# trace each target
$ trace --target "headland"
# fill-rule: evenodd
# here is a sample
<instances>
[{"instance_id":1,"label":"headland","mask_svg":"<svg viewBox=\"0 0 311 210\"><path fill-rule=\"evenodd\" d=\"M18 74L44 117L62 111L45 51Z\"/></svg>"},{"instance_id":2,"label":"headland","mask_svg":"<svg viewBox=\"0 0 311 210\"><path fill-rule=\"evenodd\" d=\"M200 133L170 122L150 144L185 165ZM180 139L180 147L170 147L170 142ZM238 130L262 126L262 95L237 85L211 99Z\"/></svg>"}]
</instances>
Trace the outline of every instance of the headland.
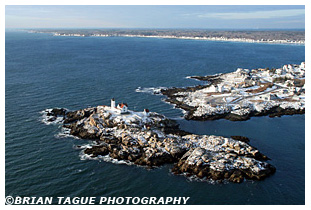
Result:
<instances>
[{"instance_id":1,"label":"headland","mask_svg":"<svg viewBox=\"0 0 311 210\"><path fill-rule=\"evenodd\" d=\"M300 65L292 64L285 65L281 68L262 68L249 70L239 68L233 72L208 76L190 76L189 78L207 82L205 84L192 87L176 88L165 88L161 89L161 93L167 97L165 101L175 105L175 107L184 109L185 119L192 120L214 120L223 118L233 121L240 121L247 120L254 116L266 116L273 117L285 115L301 114L305 114L305 64L303 61Z\"/></svg>"},{"instance_id":2,"label":"headland","mask_svg":"<svg viewBox=\"0 0 311 210\"><path fill-rule=\"evenodd\" d=\"M275 167L268 163L269 158L261 153L254 147L249 144L249 138L238 136L225 137L212 135L197 135L181 130L175 121L155 112L151 112L147 109L141 112L132 111L128 109L128 105L123 103L116 106L113 98L110 106L100 106L73 111L61 108L48 109L42 112L46 120L46 124L53 123L61 123L62 127L70 130L70 134L76 137L93 141L95 143L90 147L84 148L83 152L90 158L102 158L106 157L116 160L121 160L131 165L137 165L151 168L160 166L166 164L173 164L171 172L177 175L184 175L188 177L193 177L205 180L229 181L239 183L246 179L261 180L275 172Z\"/></svg>"},{"instance_id":3,"label":"headland","mask_svg":"<svg viewBox=\"0 0 311 210\"><path fill-rule=\"evenodd\" d=\"M29 30L29 32L40 33L51 33L55 36L89 37L131 37L154 38L177 39L205 40L212 41L221 41L240 42L259 43L282 44L305 44L305 32L297 30L298 31L290 30L217 30L195 29L37 29L35 30Z\"/></svg>"}]
</instances>

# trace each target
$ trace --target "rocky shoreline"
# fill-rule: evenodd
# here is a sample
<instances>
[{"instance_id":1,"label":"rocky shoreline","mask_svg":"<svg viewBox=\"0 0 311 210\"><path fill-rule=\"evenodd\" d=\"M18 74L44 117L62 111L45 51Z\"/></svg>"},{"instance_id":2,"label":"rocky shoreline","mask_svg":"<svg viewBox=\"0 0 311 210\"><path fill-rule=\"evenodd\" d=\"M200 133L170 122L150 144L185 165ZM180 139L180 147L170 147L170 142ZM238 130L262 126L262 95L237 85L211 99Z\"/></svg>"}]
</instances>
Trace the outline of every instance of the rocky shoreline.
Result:
<instances>
[{"instance_id":1,"label":"rocky shoreline","mask_svg":"<svg viewBox=\"0 0 311 210\"><path fill-rule=\"evenodd\" d=\"M198 177L200 179L221 181L226 180L233 182L239 183L246 179L261 180L274 173L276 169L270 164L266 162L269 158L259 152L256 148L251 146L248 138L239 136L234 136L227 138L221 136L207 135L195 135L179 129L179 125L175 121L168 119L164 116L153 112L147 113L130 111L125 114L116 114L110 107L104 106L98 106L96 107L83 109L75 111L69 111L66 109L48 109L42 112L47 124L54 123L61 123L64 128L70 129L70 134L83 139L91 140L95 143L90 147L84 148L83 153L87 155L91 158L106 157L118 160L123 160L135 165L145 166L151 168L167 164L173 164L172 173Z\"/></svg>"},{"instance_id":2,"label":"rocky shoreline","mask_svg":"<svg viewBox=\"0 0 311 210\"><path fill-rule=\"evenodd\" d=\"M183 117L187 120L205 121L209 120L213 120L224 119L232 121L246 121L250 119L252 118L250 117L263 116L268 116L271 118L276 117L280 117L284 115L306 114L305 113L305 108L301 109L289 108L285 108L285 109L281 107L277 104L269 109L265 109L261 111L253 110L244 114L245 115L239 115L228 112L226 113L214 114L210 115L208 114L197 116L194 115L194 113L197 109L199 107L193 107L176 100L176 98L180 96L174 95L176 90L180 90L180 88L173 88L171 89L166 89L161 90L161 93L167 97L165 101L171 104L175 105L176 108L179 108L185 111L185 116ZM203 87L205 87L201 85L193 87L192 87L188 89L195 90L199 90ZM170 92L171 90L173 94Z\"/></svg>"},{"instance_id":3,"label":"rocky shoreline","mask_svg":"<svg viewBox=\"0 0 311 210\"><path fill-rule=\"evenodd\" d=\"M268 70L264 69L256 70L245 70L239 69L235 72L204 76L192 76L187 78L195 79L206 83L204 84L191 87L186 87L180 88L176 87L168 88L162 88L160 91L162 95L166 96L165 101L184 111L184 118L188 120L195 120L199 121L223 119L234 121L244 121L256 116L260 116L279 117L283 115L305 114L305 102L304 75L304 69L295 64L290 73L285 70L278 69ZM284 72L279 75L274 72ZM279 81L285 81L285 83L276 83Z\"/></svg>"}]
</instances>

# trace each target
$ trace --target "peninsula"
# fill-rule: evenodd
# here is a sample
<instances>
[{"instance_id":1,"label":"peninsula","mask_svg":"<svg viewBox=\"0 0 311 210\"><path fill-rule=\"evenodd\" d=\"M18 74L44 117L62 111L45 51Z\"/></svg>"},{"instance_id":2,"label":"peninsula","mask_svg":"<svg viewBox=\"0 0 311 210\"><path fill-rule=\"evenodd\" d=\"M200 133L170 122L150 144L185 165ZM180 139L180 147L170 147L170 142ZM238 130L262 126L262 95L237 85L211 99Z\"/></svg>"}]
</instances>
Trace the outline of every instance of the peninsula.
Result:
<instances>
[{"instance_id":1,"label":"peninsula","mask_svg":"<svg viewBox=\"0 0 311 210\"><path fill-rule=\"evenodd\" d=\"M210 135L197 135L181 130L176 122L158 113L151 112L147 109L141 112L129 110L127 104L123 103L116 105L115 100L112 98L110 107L103 105L95 107L72 111L62 108L48 109L42 112L46 124L60 123L64 129L69 129L69 133L73 136L93 141L94 143L90 146L83 148L83 152L88 158L121 161L130 165L138 165L151 168L167 164L173 164L171 171L173 173L206 180L215 180L219 181L226 180L239 183L246 179L261 180L274 173L276 168L267 162L268 158L257 150L257 149L249 144L249 138L238 136L225 137Z\"/></svg>"},{"instance_id":2,"label":"peninsula","mask_svg":"<svg viewBox=\"0 0 311 210\"><path fill-rule=\"evenodd\" d=\"M281 44L305 44L305 32L297 30L298 31L292 30L218 30L196 29L37 29L35 30L28 30L29 32L40 33L51 33L55 36L62 36L85 37L114 37L118 36L127 37L159 38L180 39L190 39L199 40L220 41L247 42Z\"/></svg>"},{"instance_id":3,"label":"peninsula","mask_svg":"<svg viewBox=\"0 0 311 210\"><path fill-rule=\"evenodd\" d=\"M248 120L253 116L260 116L269 115L269 117L274 117L284 115L305 114L305 64L303 61L300 65L292 64L285 65L281 68L275 69L263 68L249 70L239 68L235 71L230 73L220 74L208 76L190 76L189 78L205 81L206 84L193 87L177 88L163 88L160 92L168 98L164 100L184 110L185 119L192 120L214 120L223 118L234 121Z\"/></svg>"}]
</instances>

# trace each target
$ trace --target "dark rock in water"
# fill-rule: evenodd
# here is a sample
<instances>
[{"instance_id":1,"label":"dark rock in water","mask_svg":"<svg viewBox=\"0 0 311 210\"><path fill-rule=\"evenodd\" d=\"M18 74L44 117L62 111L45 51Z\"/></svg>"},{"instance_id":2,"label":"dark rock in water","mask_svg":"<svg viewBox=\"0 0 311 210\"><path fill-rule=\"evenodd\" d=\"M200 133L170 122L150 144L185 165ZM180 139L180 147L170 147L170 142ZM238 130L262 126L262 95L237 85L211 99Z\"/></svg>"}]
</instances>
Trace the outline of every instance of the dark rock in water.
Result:
<instances>
[{"instance_id":1,"label":"dark rock in water","mask_svg":"<svg viewBox=\"0 0 311 210\"><path fill-rule=\"evenodd\" d=\"M79 111L75 111L73 112L68 112L66 115L66 119L64 121L65 125L67 123L75 122L76 121L84 118L84 114L81 113L80 115Z\"/></svg>"},{"instance_id":2,"label":"dark rock in water","mask_svg":"<svg viewBox=\"0 0 311 210\"><path fill-rule=\"evenodd\" d=\"M284 109L278 108L275 112L271 112L269 115L269 117L281 117L283 115L288 115L301 114L305 114L305 109L298 110L294 109Z\"/></svg>"},{"instance_id":3,"label":"dark rock in water","mask_svg":"<svg viewBox=\"0 0 311 210\"><path fill-rule=\"evenodd\" d=\"M92 156L90 157L95 157L100 156L98 155L104 156L110 153L109 152L109 151L107 147L102 145L100 146L93 146L92 148L88 148L84 150L84 153L90 155Z\"/></svg>"},{"instance_id":4,"label":"dark rock in water","mask_svg":"<svg viewBox=\"0 0 311 210\"><path fill-rule=\"evenodd\" d=\"M230 113L220 114L210 115L194 116L193 114L197 107L187 107L187 105L179 106L181 105L176 104L177 107L185 110L188 113L185 115L185 119L189 120L206 121L211 120L226 119L232 121L246 121L250 119L251 117L256 116L268 116L271 118L276 117L280 117L284 115L286 115L305 114L305 109L292 109L290 108L286 109L278 108L280 107L269 109L271 110L266 110L261 112L253 111L245 115L238 115ZM172 99L167 99L166 101L174 104L175 103Z\"/></svg>"},{"instance_id":5,"label":"dark rock in water","mask_svg":"<svg viewBox=\"0 0 311 210\"><path fill-rule=\"evenodd\" d=\"M67 110L63 108L54 108L49 112L48 111L47 116L64 116L66 114Z\"/></svg>"},{"instance_id":6,"label":"dark rock in water","mask_svg":"<svg viewBox=\"0 0 311 210\"><path fill-rule=\"evenodd\" d=\"M266 165L264 170L256 171L251 170L247 169L242 170L246 178L256 180L262 180L267 177L267 175L275 173L276 169L275 167L267 163L265 163Z\"/></svg>"},{"instance_id":7,"label":"dark rock in water","mask_svg":"<svg viewBox=\"0 0 311 210\"><path fill-rule=\"evenodd\" d=\"M97 133L89 133L87 129L86 129L81 126L72 126L70 131L70 134L78 137L84 139L95 139L93 140L99 139L99 137Z\"/></svg>"},{"instance_id":8,"label":"dark rock in water","mask_svg":"<svg viewBox=\"0 0 311 210\"><path fill-rule=\"evenodd\" d=\"M250 141L249 138L242 136L231 136L232 139L240 141L247 143L251 142Z\"/></svg>"},{"instance_id":9,"label":"dark rock in water","mask_svg":"<svg viewBox=\"0 0 311 210\"><path fill-rule=\"evenodd\" d=\"M56 120L57 118L58 117L54 116L52 117L47 120L48 122L52 122Z\"/></svg>"}]
</instances>

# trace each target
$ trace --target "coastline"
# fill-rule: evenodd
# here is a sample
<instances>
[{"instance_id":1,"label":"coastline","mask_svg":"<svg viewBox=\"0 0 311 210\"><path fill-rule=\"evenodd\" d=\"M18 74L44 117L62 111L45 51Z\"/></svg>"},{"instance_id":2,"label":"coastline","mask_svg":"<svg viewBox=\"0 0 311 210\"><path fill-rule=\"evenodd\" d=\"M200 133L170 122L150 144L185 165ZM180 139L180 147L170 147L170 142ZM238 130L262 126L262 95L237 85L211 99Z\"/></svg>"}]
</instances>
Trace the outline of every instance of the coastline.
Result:
<instances>
[{"instance_id":1,"label":"coastline","mask_svg":"<svg viewBox=\"0 0 311 210\"><path fill-rule=\"evenodd\" d=\"M197 79L195 80L204 81L206 84L191 87L175 88L177 87L161 89L162 95L166 96L165 101L183 110L185 119L190 120L196 120L200 121L209 120L225 119L233 121L244 121L256 116L260 116L279 117L283 115L305 114L305 76L304 61L300 66L295 64L291 65L284 65L282 69L255 69L251 70L239 68L237 71L224 74L219 74L207 76L191 76L186 78Z\"/></svg>"},{"instance_id":2,"label":"coastline","mask_svg":"<svg viewBox=\"0 0 311 210\"><path fill-rule=\"evenodd\" d=\"M152 35L132 34L128 34L121 31L123 33L112 33L108 32L96 33L90 33L84 32L82 33L73 31L72 33L67 32L45 31L31 30L27 30L28 32L33 33L50 33L54 36L83 37L129 37L146 38L150 38L173 39L196 40L214 41L229 42L256 43L277 44L303 45L305 45L305 40L282 39L260 38L256 38L258 39L253 38L241 37L233 37L217 35L218 36L208 35L209 36L202 35L198 36L192 35L177 35L179 36L173 35Z\"/></svg>"},{"instance_id":3,"label":"coastline","mask_svg":"<svg viewBox=\"0 0 311 210\"><path fill-rule=\"evenodd\" d=\"M237 38L217 37L187 37L167 36L149 36L131 35L122 35L125 37L131 37L150 38L155 38L172 39L176 39L195 40L202 40L213 41L232 42L237 42L256 43L260 43L279 44L288 44L305 45L305 43L304 41L300 41L282 40L259 40L243 38Z\"/></svg>"},{"instance_id":4,"label":"coastline","mask_svg":"<svg viewBox=\"0 0 311 210\"><path fill-rule=\"evenodd\" d=\"M305 41L301 41L281 40L259 40L243 38L237 38L217 37L188 37L168 36L154 36L134 35L127 34L123 35L101 35L93 34L95 35L90 35L90 37L127 37L148 38L154 38L169 39L173 39L194 40L200 40L213 41L232 42L253 43L258 43L279 44L288 44L301 45L305 45ZM83 37L87 37L86 35L82 34L61 34L53 33L53 36L64 36Z\"/></svg>"}]
</instances>

